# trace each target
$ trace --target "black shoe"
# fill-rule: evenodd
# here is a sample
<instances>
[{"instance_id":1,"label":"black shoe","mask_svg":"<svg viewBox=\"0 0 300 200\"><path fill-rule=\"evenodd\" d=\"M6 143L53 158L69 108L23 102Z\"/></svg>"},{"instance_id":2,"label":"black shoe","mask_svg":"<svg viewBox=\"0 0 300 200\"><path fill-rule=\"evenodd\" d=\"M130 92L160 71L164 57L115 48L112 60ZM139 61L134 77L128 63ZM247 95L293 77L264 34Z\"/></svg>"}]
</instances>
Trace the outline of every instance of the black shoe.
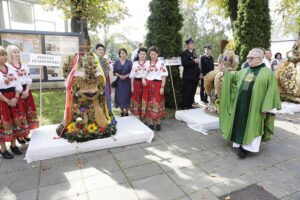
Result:
<instances>
[{"instance_id":1,"label":"black shoe","mask_svg":"<svg viewBox=\"0 0 300 200\"><path fill-rule=\"evenodd\" d=\"M152 130L154 130L154 125L149 125L149 128Z\"/></svg>"},{"instance_id":2,"label":"black shoe","mask_svg":"<svg viewBox=\"0 0 300 200\"><path fill-rule=\"evenodd\" d=\"M4 159L12 159L14 156L11 154L7 151L7 150L3 152L0 151L0 153Z\"/></svg>"},{"instance_id":3,"label":"black shoe","mask_svg":"<svg viewBox=\"0 0 300 200\"><path fill-rule=\"evenodd\" d=\"M125 113L125 116L129 116L129 114L127 113Z\"/></svg>"},{"instance_id":4,"label":"black shoe","mask_svg":"<svg viewBox=\"0 0 300 200\"><path fill-rule=\"evenodd\" d=\"M22 153L17 146L13 147L11 146L10 148L12 152L16 155L21 155Z\"/></svg>"},{"instance_id":5,"label":"black shoe","mask_svg":"<svg viewBox=\"0 0 300 200\"><path fill-rule=\"evenodd\" d=\"M159 131L161 130L161 125L159 124L156 125L156 130Z\"/></svg>"},{"instance_id":6,"label":"black shoe","mask_svg":"<svg viewBox=\"0 0 300 200\"><path fill-rule=\"evenodd\" d=\"M31 139L29 137L24 137L24 138L28 143Z\"/></svg>"},{"instance_id":7,"label":"black shoe","mask_svg":"<svg viewBox=\"0 0 300 200\"><path fill-rule=\"evenodd\" d=\"M121 113L121 117L125 116L124 115L124 113Z\"/></svg>"},{"instance_id":8,"label":"black shoe","mask_svg":"<svg viewBox=\"0 0 300 200\"><path fill-rule=\"evenodd\" d=\"M16 138L20 145L21 144L26 144L26 139L20 140L18 137Z\"/></svg>"},{"instance_id":9,"label":"black shoe","mask_svg":"<svg viewBox=\"0 0 300 200\"><path fill-rule=\"evenodd\" d=\"M241 147L240 147L237 153L237 155L241 158L246 158L248 154L248 151L244 149Z\"/></svg>"}]
</instances>

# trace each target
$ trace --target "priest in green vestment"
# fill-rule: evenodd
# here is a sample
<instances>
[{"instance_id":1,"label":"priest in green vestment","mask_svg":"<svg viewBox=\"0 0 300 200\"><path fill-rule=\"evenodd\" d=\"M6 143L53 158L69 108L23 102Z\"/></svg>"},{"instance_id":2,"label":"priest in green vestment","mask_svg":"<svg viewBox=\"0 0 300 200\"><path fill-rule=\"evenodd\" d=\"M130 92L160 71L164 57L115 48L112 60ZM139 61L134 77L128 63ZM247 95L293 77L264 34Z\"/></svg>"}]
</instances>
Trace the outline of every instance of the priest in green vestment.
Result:
<instances>
[{"instance_id":1,"label":"priest in green vestment","mask_svg":"<svg viewBox=\"0 0 300 200\"><path fill-rule=\"evenodd\" d=\"M261 141L270 139L274 131L274 122L275 116L270 112L274 109L280 109L281 107L280 97L276 79L271 69L267 68L263 62L264 54L263 50L256 48L250 51L247 58L250 67L249 67L237 72L224 72L224 79L222 87L220 102L220 125L221 133L226 140L233 142L233 147L239 148L238 156L242 157L246 157L248 152L258 152Z\"/></svg>"}]
</instances>

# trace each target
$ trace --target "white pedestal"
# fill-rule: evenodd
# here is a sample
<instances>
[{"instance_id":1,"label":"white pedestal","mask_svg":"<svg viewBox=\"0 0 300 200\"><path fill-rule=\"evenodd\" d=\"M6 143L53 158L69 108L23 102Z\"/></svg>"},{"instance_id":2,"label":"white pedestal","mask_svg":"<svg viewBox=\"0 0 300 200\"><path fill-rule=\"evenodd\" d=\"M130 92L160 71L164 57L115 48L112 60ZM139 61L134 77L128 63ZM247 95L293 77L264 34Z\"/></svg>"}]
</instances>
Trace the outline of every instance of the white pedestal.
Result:
<instances>
[{"instance_id":1,"label":"white pedestal","mask_svg":"<svg viewBox=\"0 0 300 200\"><path fill-rule=\"evenodd\" d=\"M177 111L176 110L175 117L178 121L179 120L186 122L188 126L189 127L194 130L198 132L200 132L206 135L208 134L207 131L210 130L219 129L219 118L208 114L201 108L197 109L193 109Z\"/></svg>"},{"instance_id":2,"label":"white pedestal","mask_svg":"<svg viewBox=\"0 0 300 200\"><path fill-rule=\"evenodd\" d=\"M54 137L57 137L56 130L57 125L44 126L39 128L32 131L32 136L26 154L25 159L29 163L31 162L70 155L85 152L98 150L122 146L145 142L150 143L154 136L154 132L134 116L127 117L117 117L117 132L115 136L107 138L94 140L86 142L80 143L71 143L66 140L62 138L58 139L54 139Z\"/></svg>"}]
</instances>

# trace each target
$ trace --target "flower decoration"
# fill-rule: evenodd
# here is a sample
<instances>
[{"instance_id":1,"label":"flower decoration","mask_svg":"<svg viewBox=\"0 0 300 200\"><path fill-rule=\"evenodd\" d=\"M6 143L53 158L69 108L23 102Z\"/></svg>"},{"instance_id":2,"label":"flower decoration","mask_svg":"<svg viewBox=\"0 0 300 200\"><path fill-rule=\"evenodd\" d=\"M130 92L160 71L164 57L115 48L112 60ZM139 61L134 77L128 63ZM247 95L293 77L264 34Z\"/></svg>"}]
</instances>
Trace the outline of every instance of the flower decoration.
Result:
<instances>
[{"instance_id":1,"label":"flower decoration","mask_svg":"<svg viewBox=\"0 0 300 200\"><path fill-rule=\"evenodd\" d=\"M87 128L89 132L95 132L98 128L96 124L94 123L90 124L89 124Z\"/></svg>"},{"instance_id":2,"label":"flower decoration","mask_svg":"<svg viewBox=\"0 0 300 200\"><path fill-rule=\"evenodd\" d=\"M73 122L71 122L67 127L68 132L74 132L76 130L75 127L75 123Z\"/></svg>"}]
</instances>

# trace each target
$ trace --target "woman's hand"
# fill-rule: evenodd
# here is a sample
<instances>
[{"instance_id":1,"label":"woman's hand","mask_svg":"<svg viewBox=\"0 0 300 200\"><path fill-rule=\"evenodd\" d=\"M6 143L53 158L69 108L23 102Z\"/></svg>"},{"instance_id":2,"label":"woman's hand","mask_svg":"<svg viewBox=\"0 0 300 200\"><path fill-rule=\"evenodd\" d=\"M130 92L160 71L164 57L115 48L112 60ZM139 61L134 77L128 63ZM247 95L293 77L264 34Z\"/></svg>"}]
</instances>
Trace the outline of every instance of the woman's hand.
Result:
<instances>
[{"instance_id":1,"label":"woman's hand","mask_svg":"<svg viewBox=\"0 0 300 200\"><path fill-rule=\"evenodd\" d=\"M142 81L143 86L146 86L147 84L146 80L143 78Z\"/></svg>"},{"instance_id":2,"label":"woman's hand","mask_svg":"<svg viewBox=\"0 0 300 200\"><path fill-rule=\"evenodd\" d=\"M164 88L162 86L160 89L160 95L163 95L164 93Z\"/></svg>"},{"instance_id":3,"label":"woman's hand","mask_svg":"<svg viewBox=\"0 0 300 200\"><path fill-rule=\"evenodd\" d=\"M29 96L29 92L27 91L23 91L21 97L21 99L25 99Z\"/></svg>"},{"instance_id":4,"label":"woman's hand","mask_svg":"<svg viewBox=\"0 0 300 200\"><path fill-rule=\"evenodd\" d=\"M18 99L19 98L13 97L15 98L10 99L8 105L12 107L15 107L17 103Z\"/></svg>"},{"instance_id":5,"label":"woman's hand","mask_svg":"<svg viewBox=\"0 0 300 200\"><path fill-rule=\"evenodd\" d=\"M134 93L134 87L131 87L131 92Z\"/></svg>"}]
</instances>

